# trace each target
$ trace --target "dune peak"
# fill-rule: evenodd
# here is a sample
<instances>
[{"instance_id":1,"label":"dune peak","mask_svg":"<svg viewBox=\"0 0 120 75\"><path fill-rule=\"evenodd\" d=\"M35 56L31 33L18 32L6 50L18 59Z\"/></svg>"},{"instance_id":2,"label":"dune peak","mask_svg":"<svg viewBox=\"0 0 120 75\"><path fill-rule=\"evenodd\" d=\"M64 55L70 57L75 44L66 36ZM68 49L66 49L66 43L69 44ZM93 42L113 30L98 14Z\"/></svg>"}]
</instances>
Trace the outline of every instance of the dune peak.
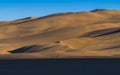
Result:
<instances>
[{"instance_id":1,"label":"dune peak","mask_svg":"<svg viewBox=\"0 0 120 75\"><path fill-rule=\"evenodd\" d=\"M28 58L29 54L31 59L34 58L54 58L79 57L88 57L93 56L91 57L107 56L111 57L120 56L120 11L118 10L117 10L96 9L89 12L90 11L79 12L75 12L61 13L49 15L42 17L38 17L32 16L25 18L8 22L0 22L0 49L0 59L5 58L18 58L19 54L23 58Z\"/></svg>"},{"instance_id":2,"label":"dune peak","mask_svg":"<svg viewBox=\"0 0 120 75\"><path fill-rule=\"evenodd\" d=\"M117 11L119 10L111 9L113 10L103 9L95 9L90 12L97 12L108 11Z\"/></svg>"}]
</instances>

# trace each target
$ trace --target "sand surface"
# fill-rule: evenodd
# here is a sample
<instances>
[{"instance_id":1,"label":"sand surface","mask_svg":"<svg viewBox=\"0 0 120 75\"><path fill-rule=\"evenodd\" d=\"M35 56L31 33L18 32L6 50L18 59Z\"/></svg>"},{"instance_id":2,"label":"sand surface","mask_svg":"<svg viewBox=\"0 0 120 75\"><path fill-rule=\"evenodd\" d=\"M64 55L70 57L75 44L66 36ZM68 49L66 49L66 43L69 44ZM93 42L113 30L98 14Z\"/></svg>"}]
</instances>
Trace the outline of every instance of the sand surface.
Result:
<instances>
[{"instance_id":1,"label":"sand surface","mask_svg":"<svg viewBox=\"0 0 120 75\"><path fill-rule=\"evenodd\" d=\"M120 57L120 11L116 10L93 10L95 11L87 12L65 13L63 13L50 15L43 17L27 17L29 18L20 19L12 21L6 21L0 22L0 59L32 59L51 58L73 58L92 57Z\"/></svg>"}]
</instances>

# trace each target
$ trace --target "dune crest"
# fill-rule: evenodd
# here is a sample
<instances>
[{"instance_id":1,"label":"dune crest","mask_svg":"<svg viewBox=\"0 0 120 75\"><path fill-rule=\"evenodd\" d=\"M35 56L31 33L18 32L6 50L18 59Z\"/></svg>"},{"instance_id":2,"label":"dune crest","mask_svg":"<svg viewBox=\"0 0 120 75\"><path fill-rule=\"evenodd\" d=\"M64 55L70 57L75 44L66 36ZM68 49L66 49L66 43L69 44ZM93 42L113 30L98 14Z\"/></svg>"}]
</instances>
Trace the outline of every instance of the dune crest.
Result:
<instances>
[{"instance_id":1,"label":"dune crest","mask_svg":"<svg viewBox=\"0 0 120 75\"><path fill-rule=\"evenodd\" d=\"M42 17L35 17L33 16L25 18L12 21L6 21L0 22L0 59L22 59L45 58L72 58L91 57L120 57L120 11L118 10L117 10L96 9L95 10L88 12L89 11L82 12L78 12L62 13L54 14Z\"/></svg>"}]
</instances>

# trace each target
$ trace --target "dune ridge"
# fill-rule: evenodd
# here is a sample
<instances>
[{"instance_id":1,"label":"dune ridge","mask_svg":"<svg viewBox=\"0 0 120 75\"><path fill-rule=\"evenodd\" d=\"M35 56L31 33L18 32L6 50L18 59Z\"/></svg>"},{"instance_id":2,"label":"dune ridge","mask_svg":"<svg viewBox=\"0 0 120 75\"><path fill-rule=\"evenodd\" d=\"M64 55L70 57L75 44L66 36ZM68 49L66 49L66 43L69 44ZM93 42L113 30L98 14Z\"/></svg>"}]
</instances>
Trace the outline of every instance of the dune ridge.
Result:
<instances>
[{"instance_id":1,"label":"dune ridge","mask_svg":"<svg viewBox=\"0 0 120 75\"><path fill-rule=\"evenodd\" d=\"M6 21L0 22L0 59L25 59L50 58L72 58L91 57L120 57L120 11L118 10L110 10L100 9L96 9L96 10L80 12L61 13L55 14L50 15L42 17L29 17L12 21Z\"/></svg>"}]
</instances>

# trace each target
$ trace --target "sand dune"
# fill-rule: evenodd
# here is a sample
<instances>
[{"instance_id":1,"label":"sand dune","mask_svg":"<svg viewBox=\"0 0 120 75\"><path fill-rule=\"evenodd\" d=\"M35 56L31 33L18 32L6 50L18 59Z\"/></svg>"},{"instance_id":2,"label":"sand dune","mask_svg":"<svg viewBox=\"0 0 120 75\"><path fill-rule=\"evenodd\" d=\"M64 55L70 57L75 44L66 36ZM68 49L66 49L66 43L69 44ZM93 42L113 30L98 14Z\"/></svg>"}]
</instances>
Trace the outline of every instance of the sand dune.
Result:
<instances>
[{"instance_id":1,"label":"sand dune","mask_svg":"<svg viewBox=\"0 0 120 75\"><path fill-rule=\"evenodd\" d=\"M91 57L120 57L120 11L116 10L111 10L98 9L88 12L65 13L54 14L43 17L29 17L12 21L6 22L8 21L0 22L0 59L20 59L47 58L72 58Z\"/></svg>"}]
</instances>

